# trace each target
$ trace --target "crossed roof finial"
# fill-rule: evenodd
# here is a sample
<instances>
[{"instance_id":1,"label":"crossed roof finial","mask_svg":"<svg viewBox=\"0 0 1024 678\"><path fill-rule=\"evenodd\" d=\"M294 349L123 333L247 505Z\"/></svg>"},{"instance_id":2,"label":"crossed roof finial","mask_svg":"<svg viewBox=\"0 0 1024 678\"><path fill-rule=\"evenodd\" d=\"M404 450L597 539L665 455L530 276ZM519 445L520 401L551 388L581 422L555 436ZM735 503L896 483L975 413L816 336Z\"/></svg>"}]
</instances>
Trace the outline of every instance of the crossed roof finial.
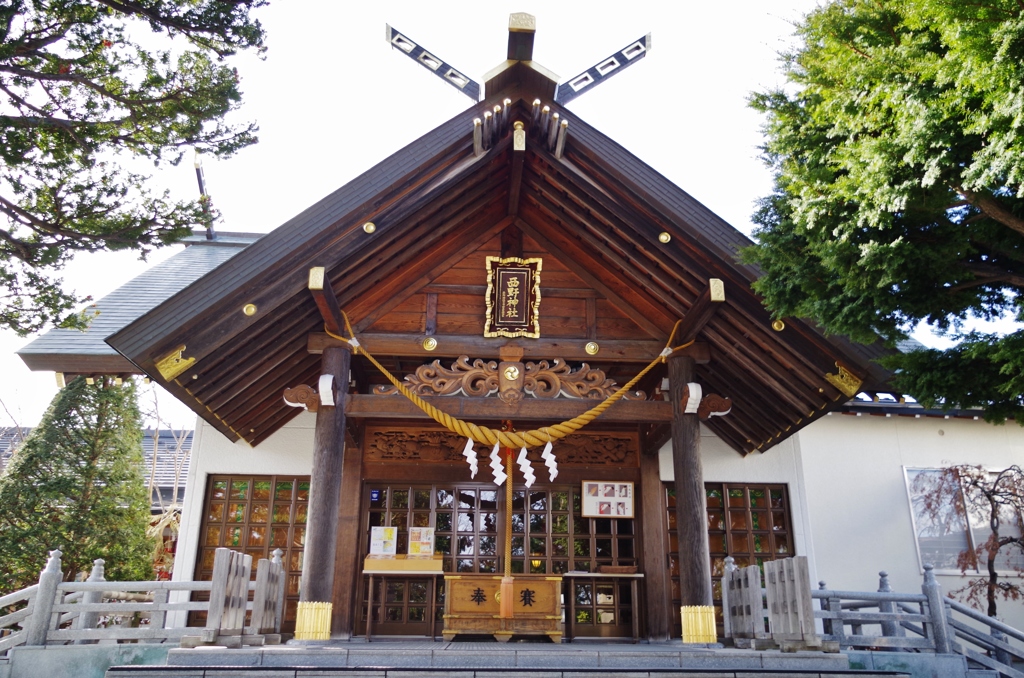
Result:
<instances>
[{"instance_id":1,"label":"crossed roof finial","mask_svg":"<svg viewBox=\"0 0 1024 678\"><path fill-rule=\"evenodd\" d=\"M651 48L651 33L643 37L576 76L557 85L552 95L556 102L563 105L643 58ZM390 44L475 101L481 101L484 96L484 87L389 25L386 25L386 39ZM531 62L533 58L533 47L536 28L536 17L527 13L512 13L509 19L509 32L507 58L509 62Z\"/></svg>"}]
</instances>

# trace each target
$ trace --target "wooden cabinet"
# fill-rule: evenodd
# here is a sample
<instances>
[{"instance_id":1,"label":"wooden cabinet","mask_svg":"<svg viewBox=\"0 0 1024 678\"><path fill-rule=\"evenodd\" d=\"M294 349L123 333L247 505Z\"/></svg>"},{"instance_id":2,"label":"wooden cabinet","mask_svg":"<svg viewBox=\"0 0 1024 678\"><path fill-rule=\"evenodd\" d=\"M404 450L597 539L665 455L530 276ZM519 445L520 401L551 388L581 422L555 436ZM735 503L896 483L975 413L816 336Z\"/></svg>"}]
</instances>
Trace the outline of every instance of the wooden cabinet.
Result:
<instances>
[{"instance_id":1,"label":"wooden cabinet","mask_svg":"<svg viewBox=\"0 0 1024 678\"><path fill-rule=\"evenodd\" d=\"M499 591L502 577L498 575L480 574L446 575L446 587L443 636L446 641L458 634L490 634L503 643L515 635L547 635L554 643L560 643L562 635L562 609L561 600L562 580L561 576L531 575L519 575L514 578L513 617L500 618Z\"/></svg>"}]
</instances>

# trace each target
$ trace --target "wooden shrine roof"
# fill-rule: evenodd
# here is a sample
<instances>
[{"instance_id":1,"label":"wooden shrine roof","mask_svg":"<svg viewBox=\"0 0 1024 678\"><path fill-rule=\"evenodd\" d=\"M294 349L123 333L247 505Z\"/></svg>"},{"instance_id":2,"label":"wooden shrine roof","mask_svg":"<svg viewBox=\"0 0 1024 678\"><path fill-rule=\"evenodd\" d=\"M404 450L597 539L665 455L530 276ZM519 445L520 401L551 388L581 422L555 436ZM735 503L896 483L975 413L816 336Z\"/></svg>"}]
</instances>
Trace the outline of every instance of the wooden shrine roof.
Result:
<instances>
[{"instance_id":1,"label":"wooden shrine roof","mask_svg":"<svg viewBox=\"0 0 1024 678\"><path fill-rule=\"evenodd\" d=\"M139 369L107 344L105 339L225 262L259 238L261 234L239 233L220 233L211 241L203 234L191 236L184 241L186 247L166 260L152 267L91 305L86 311L94 315L85 331L56 328L48 331L16 352L30 369L68 373L125 374L140 373Z\"/></svg>"},{"instance_id":2,"label":"wooden shrine roof","mask_svg":"<svg viewBox=\"0 0 1024 678\"><path fill-rule=\"evenodd\" d=\"M429 323L419 300L435 295L434 304L454 305L483 296L483 254L498 246L505 229L522 232L523 247L544 252L545 270L558 263L569 288L548 296L542 274L543 299L592 297L619 316L617 334L606 334L576 317L552 318L541 301L541 339L519 339L528 360L562 358L603 368L622 384L657 353L713 277L725 281L726 301L697 337L710 358L697 364L696 377L705 389L733 399L733 411L706 424L740 453L764 450L847 400L825 377L840 362L864 381L864 389L883 389L888 375L872 361L882 350L826 336L805 322L787 318L785 330L777 332L749 284L759 275L755 267L737 263L737 251L751 242L704 206L605 135L551 101L536 83L544 81L519 63L502 74L496 92L378 164L109 337L108 343L230 438L258 444L301 411L283 404L282 389L317 382L321 349L332 342L323 333L323 320L307 288L309 268L321 265L365 345L400 377L426 361L468 353L471 358L496 359L505 339L484 339L472 323L437 327L438 351L426 352L420 344ZM473 121L510 98L512 119L530 126L535 97L570 123L563 157L559 158L534 134L518 159L506 132L481 156L474 156ZM155 363L180 347L190 367L168 382ZM445 273L478 262L481 277L475 285L444 284ZM354 363L359 394L381 379L362 358ZM603 349L590 359L581 346L593 338ZM665 372L662 366L645 387L656 385ZM672 236L668 244L658 241L662 231ZM376 224L373 234L363 230L367 221ZM242 311L249 303L257 309L252 316Z\"/></svg>"}]
</instances>

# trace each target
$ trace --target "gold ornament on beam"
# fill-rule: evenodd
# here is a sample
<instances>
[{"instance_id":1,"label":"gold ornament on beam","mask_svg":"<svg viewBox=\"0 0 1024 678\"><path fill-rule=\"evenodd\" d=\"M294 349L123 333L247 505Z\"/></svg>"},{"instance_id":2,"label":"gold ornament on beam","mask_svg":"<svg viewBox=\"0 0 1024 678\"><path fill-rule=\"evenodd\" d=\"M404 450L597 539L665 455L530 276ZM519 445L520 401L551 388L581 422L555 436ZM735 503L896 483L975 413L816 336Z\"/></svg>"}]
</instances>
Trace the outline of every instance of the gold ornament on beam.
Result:
<instances>
[{"instance_id":1,"label":"gold ornament on beam","mask_svg":"<svg viewBox=\"0 0 1024 678\"><path fill-rule=\"evenodd\" d=\"M838 374L833 374L829 373L824 375L825 379L845 395L852 398L857 395L864 381L856 376L840 363L836 362L835 364L838 369Z\"/></svg>"},{"instance_id":2,"label":"gold ornament on beam","mask_svg":"<svg viewBox=\"0 0 1024 678\"><path fill-rule=\"evenodd\" d=\"M155 366L163 378L167 381L171 381L184 372L196 361L194 357L186 358L182 355L187 346L180 345L156 361Z\"/></svg>"}]
</instances>

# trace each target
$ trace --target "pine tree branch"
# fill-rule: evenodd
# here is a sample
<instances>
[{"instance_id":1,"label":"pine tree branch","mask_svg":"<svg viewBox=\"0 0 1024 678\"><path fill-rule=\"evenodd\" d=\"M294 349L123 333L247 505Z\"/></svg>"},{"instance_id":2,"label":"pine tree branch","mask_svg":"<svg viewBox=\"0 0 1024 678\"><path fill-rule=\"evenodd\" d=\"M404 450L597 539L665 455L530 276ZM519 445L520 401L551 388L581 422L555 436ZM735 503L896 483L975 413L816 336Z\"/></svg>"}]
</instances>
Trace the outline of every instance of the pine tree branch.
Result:
<instances>
[{"instance_id":1,"label":"pine tree branch","mask_svg":"<svg viewBox=\"0 0 1024 678\"><path fill-rule=\"evenodd\" d=\"M957 186L955 190L965 197L970 203L999 223L1012 229L1024 236L1024 218L1018 217L1006 208L993 196Z\"/></svg>"}]
</instances>

